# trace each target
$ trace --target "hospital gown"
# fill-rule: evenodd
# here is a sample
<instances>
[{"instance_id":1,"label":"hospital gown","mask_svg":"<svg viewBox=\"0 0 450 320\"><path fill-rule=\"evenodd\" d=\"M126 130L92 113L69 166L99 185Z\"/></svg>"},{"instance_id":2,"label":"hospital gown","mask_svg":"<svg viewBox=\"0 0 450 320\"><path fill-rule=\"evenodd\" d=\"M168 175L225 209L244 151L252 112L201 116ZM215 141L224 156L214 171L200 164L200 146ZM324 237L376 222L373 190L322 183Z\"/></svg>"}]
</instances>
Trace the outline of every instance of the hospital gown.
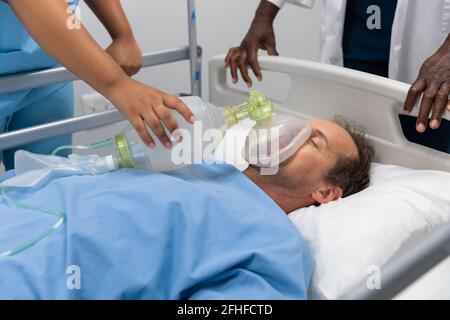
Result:
<instances>
[{"instance_id":1,"label":"hospital gown","mask_svg":"<svg viewBox=\"0 0 450 320\"><path fill-rule=\"evenodd\" d=\"M12 195L26 202L66 211L67 222L49 236L32 247L14 256L0 260L0 299L305 299L312 271L312 259L306 242L281 209L260 189L244 175L229 165L210 165L197 165L166 173L160 173L131 169L125 169L98 176L72 176L54 180L42 189ZM38 212L7 207L0 199L0 251L6 250L27 240L52 225L58 219Z\"/></svg>"}]
</instances>

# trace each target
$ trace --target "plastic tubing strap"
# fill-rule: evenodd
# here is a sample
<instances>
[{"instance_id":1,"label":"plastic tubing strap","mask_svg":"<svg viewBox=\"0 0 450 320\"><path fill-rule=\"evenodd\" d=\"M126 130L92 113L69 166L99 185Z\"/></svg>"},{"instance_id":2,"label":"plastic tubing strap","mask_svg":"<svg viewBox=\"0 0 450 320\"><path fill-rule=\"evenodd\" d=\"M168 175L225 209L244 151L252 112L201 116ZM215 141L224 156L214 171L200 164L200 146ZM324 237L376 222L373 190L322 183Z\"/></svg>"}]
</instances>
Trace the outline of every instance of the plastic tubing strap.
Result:
<instances>
[{"instance_id":1,"label":"plastic tubing strap","mask_svg":"<svg viewBox=\"0 0 450 320\"><path fill-rule=\"evenodd\" d=\"M38 211L47 214L58 217L58 221L49 228L26 241L19 245L11 249L1 252L0 253L0 260L4 259L17 254L33 246L51 234L66 222L66 215L63 211L46 208L31 204L27 204L23 202L15 200L8 195L8 192L15 188L7 187L1 187L0 192L3 200L9 207L13 207Z\"/></svg>"}]
</instances>

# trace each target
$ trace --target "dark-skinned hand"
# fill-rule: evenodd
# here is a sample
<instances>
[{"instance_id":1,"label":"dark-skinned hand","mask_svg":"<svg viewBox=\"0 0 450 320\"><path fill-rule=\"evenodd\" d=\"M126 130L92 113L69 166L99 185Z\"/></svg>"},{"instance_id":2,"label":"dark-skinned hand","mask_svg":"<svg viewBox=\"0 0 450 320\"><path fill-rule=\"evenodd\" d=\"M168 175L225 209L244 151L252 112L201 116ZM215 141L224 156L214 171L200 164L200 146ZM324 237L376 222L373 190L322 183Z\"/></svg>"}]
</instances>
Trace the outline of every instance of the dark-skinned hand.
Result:
<instances>
[{"instance_id":1,"label":"dark-skinned hand","mask_svg":"<svg viewBox=\"0 0 450 320\"><path fill-rule=\"evenodd\" d=\"M279 8L267 1L262 1L257 11L254 19L247 34L239 47L232 47L229 51L225 59L225 68L230 67L233 84L238 82L238 68L247 86L251 87L253 83L249 75L248 66L250 66L257 79L261 81L263 76L262 75L258 61L258 50L262 49L267 51L269 55L278 55L276 48L275 34L273 27L273 22L277 13Z\"/></svg>"},{"instance_id":2,"label":"dark-skinned hand","mask_svg":"<svg viewBox=\"0 0 450 320\"><path fill-rule=\"evenodd\" d=\"M424 62L421 68L417 79L411 86L404 104L404 112L407 114L412 111L417 100L423 92L423 95L420 103L420 107L416 125L416 130L420 132L425 132L428 125L429 117L431 112L431 119L429 124L430 128L435 129L439 128L443 116L446 111L450 111L449 97L450 89L450 49L449 45L450 41L447 39L446 43L434 54Z\"/></svg>"}]
</instances>

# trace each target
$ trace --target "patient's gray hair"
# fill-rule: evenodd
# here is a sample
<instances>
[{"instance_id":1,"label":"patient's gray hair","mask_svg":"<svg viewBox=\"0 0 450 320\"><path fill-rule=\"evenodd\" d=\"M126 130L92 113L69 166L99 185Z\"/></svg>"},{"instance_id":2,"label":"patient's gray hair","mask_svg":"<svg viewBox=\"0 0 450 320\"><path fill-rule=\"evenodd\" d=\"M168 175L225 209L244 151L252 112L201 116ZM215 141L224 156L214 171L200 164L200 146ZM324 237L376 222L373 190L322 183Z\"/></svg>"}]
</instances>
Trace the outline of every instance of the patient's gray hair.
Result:
<instances>
[{"instance_id":1,"label":"patient's gray hair","mask_svg":"<svg viewBox=\"0 0 450 320\"><path fill-rule=\"evenodd\" d=\"M358 157L350 157L342 155L338 155L335 166L331 169L325 177L325 180L330 183L341 188L343 192L343 198L359 192L368 187L370 182L370 170L372 161L375 153L374 149L369 143L364 128L361 127L350 121L340 116L336 116L335 122L345 129L351 136L358 150Z\"/></svg>"}]
</instances>

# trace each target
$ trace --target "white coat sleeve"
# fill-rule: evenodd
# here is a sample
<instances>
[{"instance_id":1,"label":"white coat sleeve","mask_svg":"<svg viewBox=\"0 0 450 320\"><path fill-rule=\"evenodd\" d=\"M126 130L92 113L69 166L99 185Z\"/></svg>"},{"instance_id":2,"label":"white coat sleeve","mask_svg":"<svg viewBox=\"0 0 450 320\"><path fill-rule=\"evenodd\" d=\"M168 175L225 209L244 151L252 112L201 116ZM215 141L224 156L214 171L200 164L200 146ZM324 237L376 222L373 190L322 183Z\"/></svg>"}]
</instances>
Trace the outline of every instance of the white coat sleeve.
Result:
<instances>
[{"instance_id":1,"label":"white coat sleeve","mask_svg":"<svg viewBox=\"0 0 450 320\"><path fill-rule=\"evenodd\" d=\"M314 6L315 2L315 0L267 0L270 2L277 6L277 7L282 8L285 3L289 3L294 4L307 8L311 8Z\"/></svg>"}]
</instances>

